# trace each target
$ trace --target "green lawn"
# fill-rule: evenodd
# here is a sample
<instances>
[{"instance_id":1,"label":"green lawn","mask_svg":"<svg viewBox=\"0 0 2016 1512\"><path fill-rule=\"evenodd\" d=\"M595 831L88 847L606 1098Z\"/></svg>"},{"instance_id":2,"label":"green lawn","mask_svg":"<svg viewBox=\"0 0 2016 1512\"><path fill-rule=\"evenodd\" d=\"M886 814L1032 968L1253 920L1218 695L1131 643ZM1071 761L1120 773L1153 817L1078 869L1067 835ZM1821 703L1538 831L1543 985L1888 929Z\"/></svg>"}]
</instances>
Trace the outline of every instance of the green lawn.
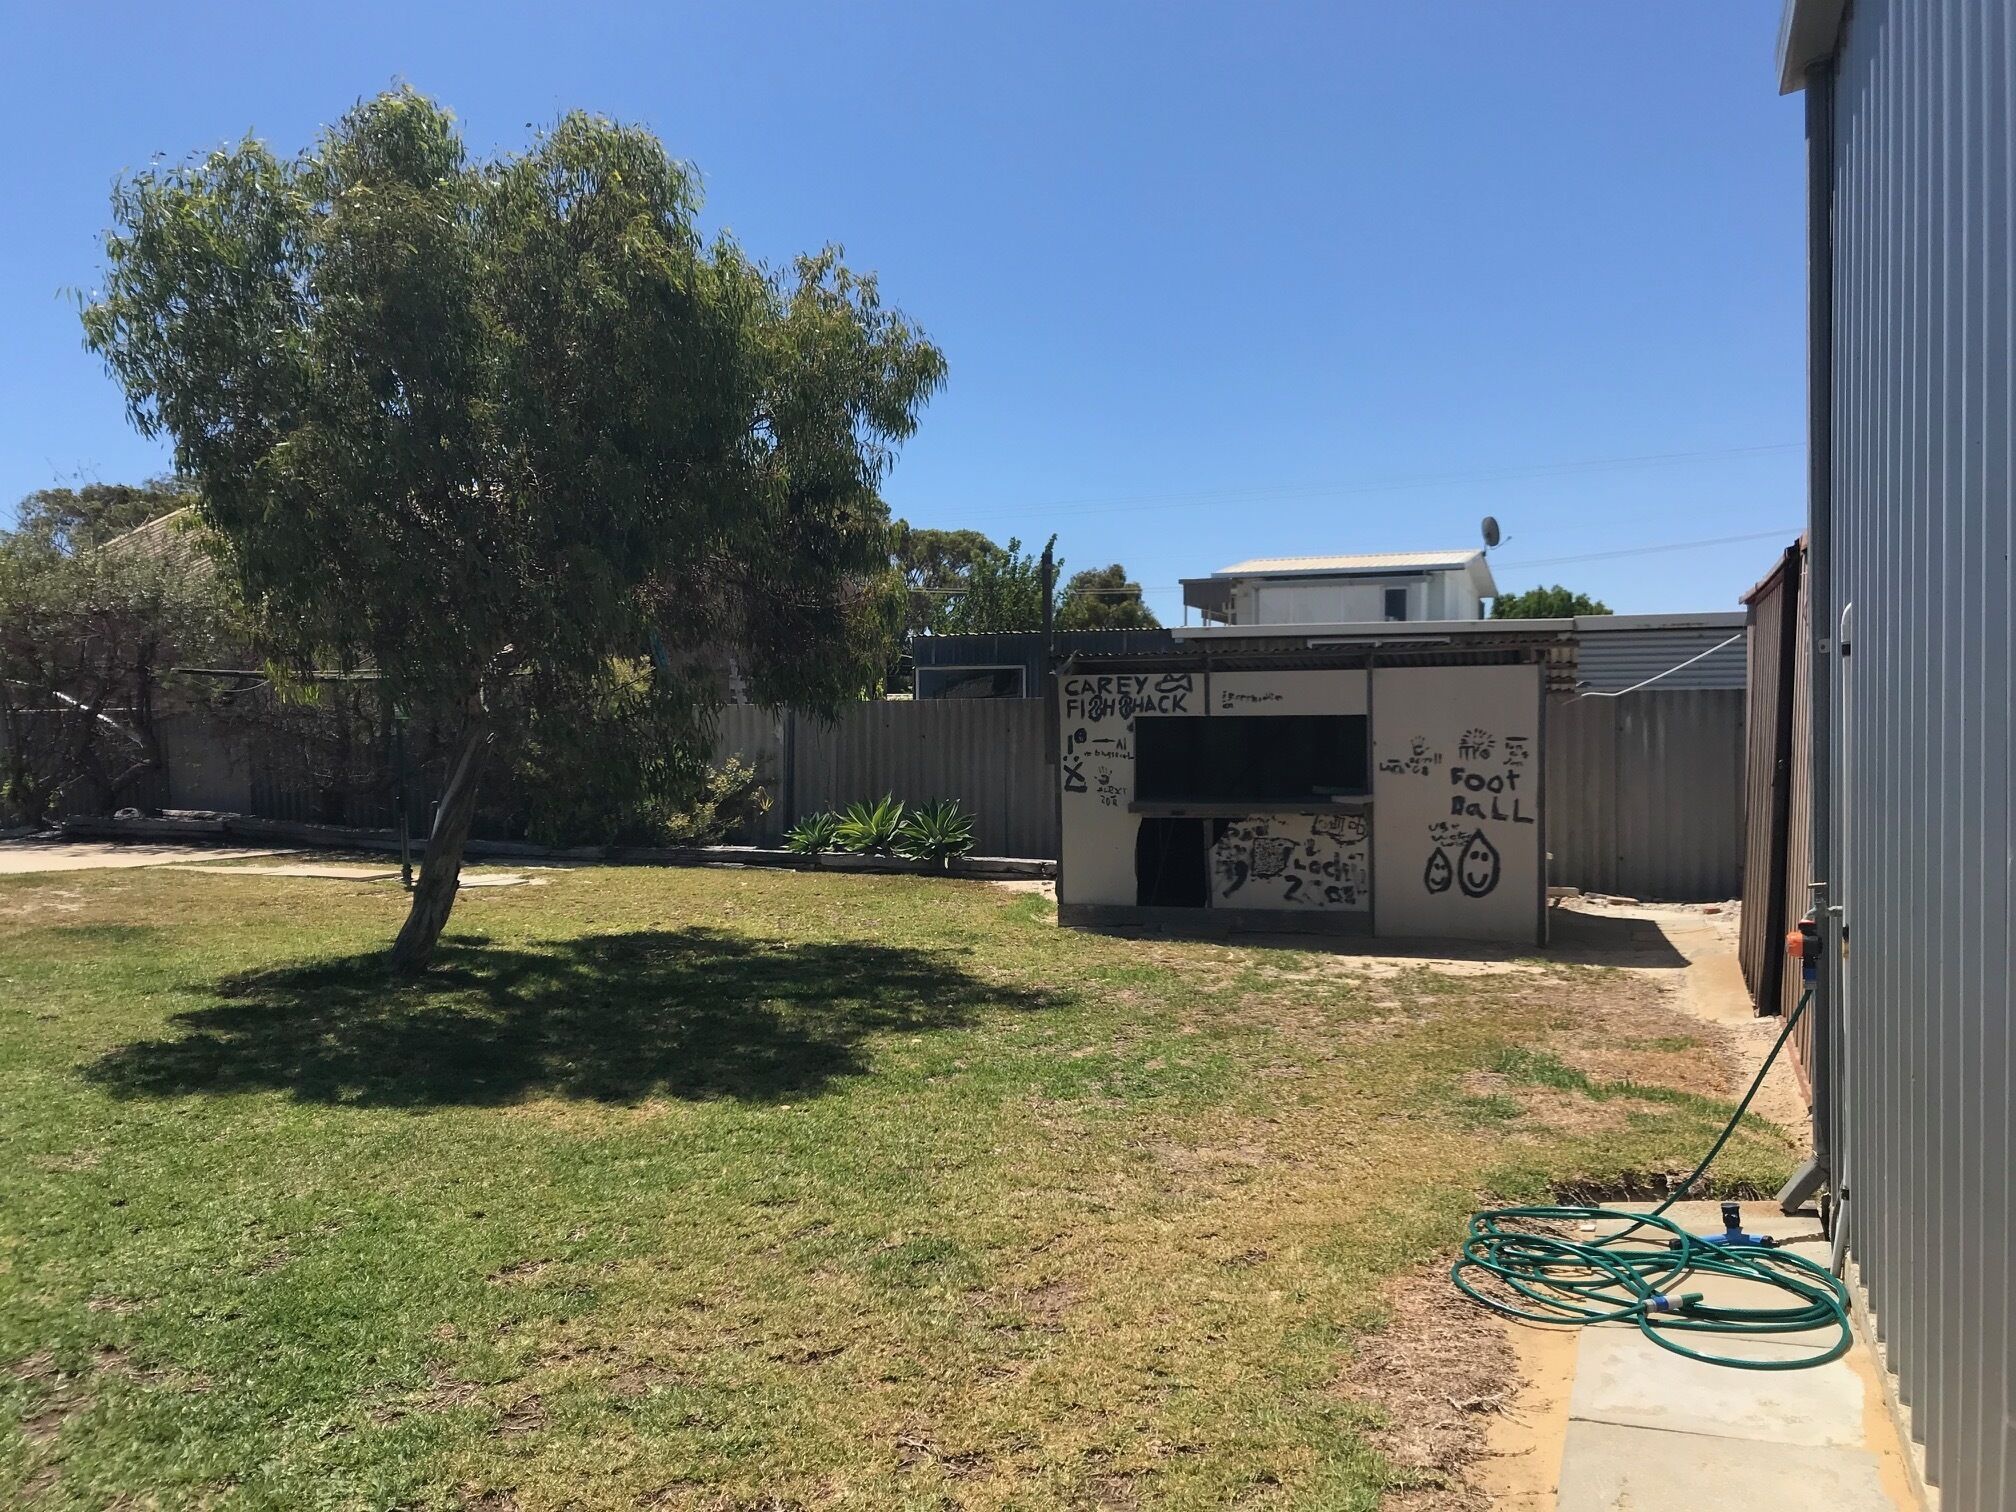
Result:
<instances>
[{"instance_id":1,"label":"green lawn","mask_svg":"<svg viewBox=\"0 0 2016 1512\"><path fill-rule=\"evenodd\" d=\"M1726 1113L1703 1048L1636 975L1538 962L1497 975L1369 968L1344 956L1060 932L1044 899L978 884L729 871L599 869L553 874L548 886L464 893L439 968L423 986L393 986L375 961L403 906L394 887L139 871L0 879L0 1503L56 1507L1370 1507L1403 1480L1369 1438L1380 1409L1339 1384L1390 1280L1448 1250L1476 1199L1686 1167ZM1723 1177L1768 1186L1789 1161L1783 1136L1759 1124L1732 1144Z\"/></svg>"}]
</instances>

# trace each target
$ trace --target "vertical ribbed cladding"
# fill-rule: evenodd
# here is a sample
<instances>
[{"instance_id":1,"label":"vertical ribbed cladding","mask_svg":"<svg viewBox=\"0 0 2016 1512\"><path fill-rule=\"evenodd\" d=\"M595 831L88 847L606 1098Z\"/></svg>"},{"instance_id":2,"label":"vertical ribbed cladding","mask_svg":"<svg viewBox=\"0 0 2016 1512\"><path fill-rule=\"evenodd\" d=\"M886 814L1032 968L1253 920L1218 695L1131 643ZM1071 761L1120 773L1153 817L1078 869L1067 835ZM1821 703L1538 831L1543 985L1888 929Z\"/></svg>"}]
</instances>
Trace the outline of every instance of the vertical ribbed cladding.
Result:
<instances>
[{"instance_id":1,"label":"vertical ribbed cladding","mask_svg":"<svg viewBox=\"0 0 2016 1512\"><path fill-rule=\"evenodd\" d=\"M1743 772L1744 691L1725 689L1644 690L1617 698L1552 698L1548 707L1549 882L1653 901L1723 901L1740 893L1744 863Z\"/></svg>"},{"instance_id":2,"label":"vertical ribbed cladding","mask_svg":"<svg viewBox=\"0 0 2016 1512\"><path fill-rule=\"evenodd\" d=\"M716 749L717 760L733 753L753 762L772 784L775 803L759 839L770 844L801 816L892 793L908 805L954 797L976 817L976 853L1054 859L1058 849L1051 769L1044 761L1042 702L1036 699L950 699L923 701L874 701L850 706L830 725L805 715L778 715L747 705L724 709ZM785 812L783 760L787 745L792 754L790 813ZM788 721L793 738L783 738Z\"/></svg>"},{"instance_id":3,"label":"vertical ribbed cladding","mask_svg":"<svg viewBox=\"0 0 2016 1512\"><path fill-rule=\"evenodd\" d=\"M2003 0L1856 0L1836 57L1833 171L1832 598L1814 609L1826 636L1853 605L1831 718L1833 888L1848 934L1839 1043L1848 1246L1862 1268L1901 1387L1949 1512L2016 1506L2016 1321L2012 1321L2010 939L2011 468L2012 270L2016 270L2016 157L2011 138L2011 11Z\"/></svg>"}]
</instances>

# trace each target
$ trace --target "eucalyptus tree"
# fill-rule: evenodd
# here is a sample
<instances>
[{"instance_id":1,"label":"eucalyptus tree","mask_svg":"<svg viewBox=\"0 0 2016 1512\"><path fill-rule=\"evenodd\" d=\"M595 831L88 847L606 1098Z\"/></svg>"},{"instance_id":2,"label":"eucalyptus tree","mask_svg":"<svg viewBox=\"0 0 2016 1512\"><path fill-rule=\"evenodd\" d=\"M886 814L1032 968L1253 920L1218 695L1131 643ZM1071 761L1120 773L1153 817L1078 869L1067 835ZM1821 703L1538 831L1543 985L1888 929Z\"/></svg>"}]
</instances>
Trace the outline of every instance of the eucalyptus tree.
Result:
<instances>
[{"instance_id":1,"label":"eucalyptus tree","mask_svg":"<svg viewBox=\"0 0 2016 1512\"><path fill-rule=\"evenodd\" d=\"M1101 568L1079 571L1065 585L1056 625L1065 630L1134 629L1158 628L1161 622L1147 605L1140 584L1128 577L1125 567L1117 563Z\"/></svg>"},{"instance_id":2,"label":"eucalyptus tree","mask_svg":"<svg viewBox=\"0 0 2016 1512\"><path fill-rule=\"evenodd\" d=\"M84 306L87 339L124 385L135 424L169 437L230 570L280 656L306 664L340 653L377 669L398 705L447 711L456 729L446 784L394 965L424 967L452 908L487 751L542 707L619 707L636 759L663 784L691 781L724 690L717 666L730 657L763 702L827 711L874 679L903 611L879 485L945 370L941 353L832 248L769 269L726 237L701 237L697 177L646 130L579 113L566 115L519 154L472 162L446 109L403 89L361 103L298 158L284 159L256 140L122 181L115 190L103 286Z\"/></svg>"},{"instance_id":3,"label":"eucalyptus tree","mask_svg":"<svg viewBox=\"0 0 2016 1512\"><path fill-rule=\"evenodd\" d=\"M1501 594L1491 601L1490 617L1497 619L1567 618L1584 615L1606 615L1612 612L1607 605L1593 597L1558 585L1538 586L1519 593Z\"/></svg>"}]
</instances>

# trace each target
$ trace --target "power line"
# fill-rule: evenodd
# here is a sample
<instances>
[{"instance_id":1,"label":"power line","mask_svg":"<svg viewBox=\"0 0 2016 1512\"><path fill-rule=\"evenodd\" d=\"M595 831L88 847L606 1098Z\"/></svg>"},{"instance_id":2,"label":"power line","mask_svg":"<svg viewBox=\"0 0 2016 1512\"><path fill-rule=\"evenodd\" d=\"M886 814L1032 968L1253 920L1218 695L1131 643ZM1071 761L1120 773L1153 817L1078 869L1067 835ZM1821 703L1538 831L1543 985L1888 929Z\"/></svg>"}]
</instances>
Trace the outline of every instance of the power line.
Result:
<instances>
[{"instance_id":1,"label":"power line","mask_svg":"<svg viewBox=\"0 0 2016 1512\"><path fill-rule=\"evenodd\" d=\"M967 517L974 521L1012 520L1045 515L1085 515L1196 507L1255 500L1362 496L1438 486L1547 477L1723 458L1770 455L1805 449L1803 441L1760 445L1631 455L1523 465L1510 465L1464 472L1416 475L1372 483L1334 483L1282 485L1173 493L1058 500Z\"/></svg>"},{"instance_id":2,"label":"power line","mask_svg":"<svg viewBox=\"0 0 2016 1512\"><path fill-rule=\"evenodd\" d=\"M1778 529L1747 534L1678 542L1672 542L1550 558L1502 562L1500 566L1525 568L1568 564L1671 551L1692 549L1770 539L1784 539L1797 536L1800 527L1791 526Z\"/></svg>"}]
</instances>

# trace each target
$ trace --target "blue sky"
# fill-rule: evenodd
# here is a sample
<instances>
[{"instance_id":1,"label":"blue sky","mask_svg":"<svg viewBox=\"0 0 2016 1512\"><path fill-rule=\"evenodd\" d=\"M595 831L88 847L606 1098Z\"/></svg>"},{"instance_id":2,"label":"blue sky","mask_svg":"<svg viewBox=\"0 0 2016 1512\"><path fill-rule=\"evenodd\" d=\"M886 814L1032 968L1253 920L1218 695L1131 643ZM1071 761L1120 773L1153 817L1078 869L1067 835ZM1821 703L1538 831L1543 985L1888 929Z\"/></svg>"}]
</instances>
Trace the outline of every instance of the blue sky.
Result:
<instances>
[{"instance_id":1,"label":"blue sky","mask_svg":"<svg viewBox=\"0 0 2016 1512\"><path fill-rule=\"evenodd\" d=\"M1776 0L1485 3L852 5L114 5L0 0L11 65L0 120L17 151L0 257L0 502L57 481L137 479L166 466L166 450L133 434L112 381L83 349L71 291L91 287L115 176L253 132L291 152L360 96L402 78L457 110L473 151L511 150L562 109L581 107L648 124L705 175L708 219L769 260L835 240L946 348L951 377L890 482L891 505L911 520L1039 541L1053 530L1071 567L1123 561L1167 618L1180 612L1176 581L1248 555L1463 546L1491 513L1509 537L1493 559L1503 588L1562 580L1629 612L1728 608L1774 557L1773 539L1617 556L1644 546L1796 530L1803 516L1803 187L1800 105L1773 92Z\"/></svg>"}]
</instances>

